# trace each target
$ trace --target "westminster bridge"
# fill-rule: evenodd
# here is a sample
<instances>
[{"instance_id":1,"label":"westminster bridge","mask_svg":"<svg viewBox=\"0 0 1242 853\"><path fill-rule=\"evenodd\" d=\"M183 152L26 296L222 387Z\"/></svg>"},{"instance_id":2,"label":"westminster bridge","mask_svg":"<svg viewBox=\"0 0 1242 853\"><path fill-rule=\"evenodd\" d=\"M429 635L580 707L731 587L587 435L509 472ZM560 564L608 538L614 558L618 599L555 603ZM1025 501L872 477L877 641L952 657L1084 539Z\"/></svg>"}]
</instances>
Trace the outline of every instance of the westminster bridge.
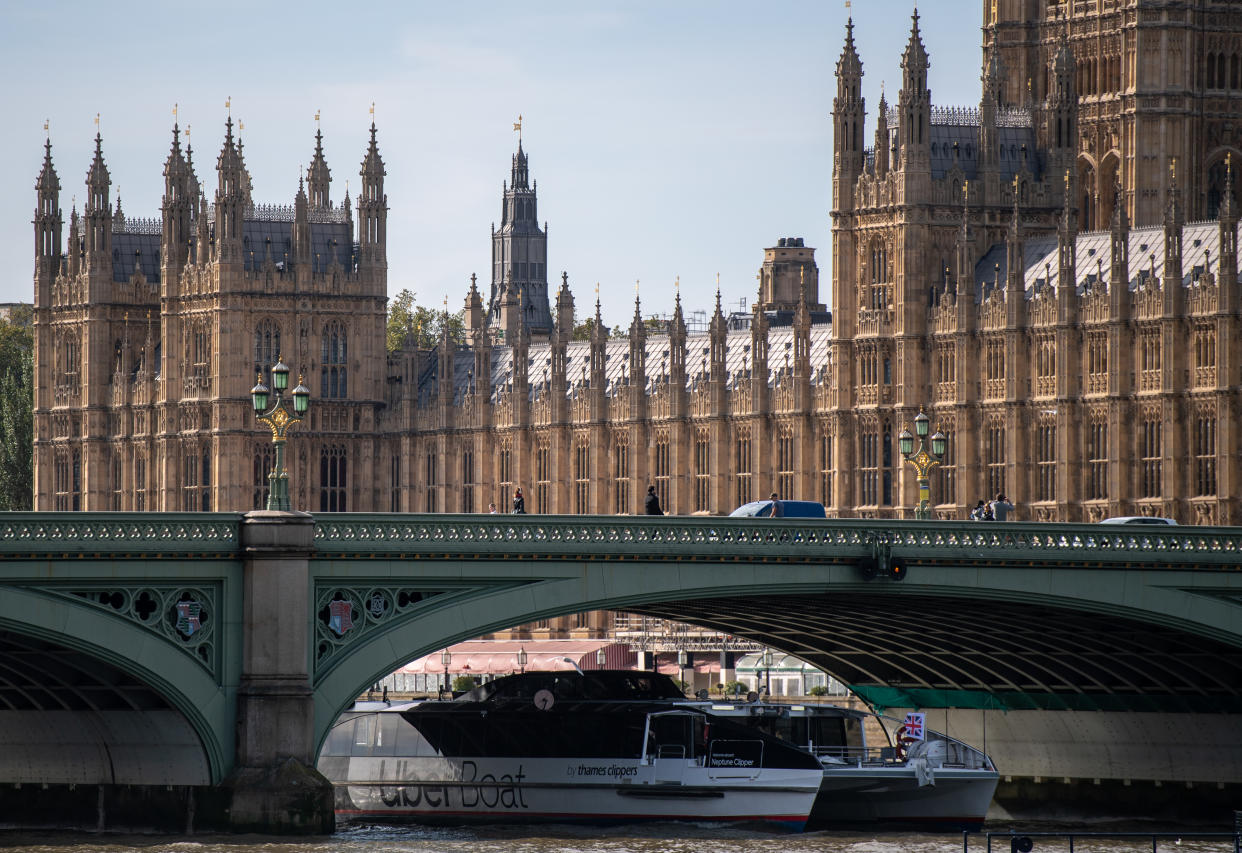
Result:
<instances>
[{"instance_id":1,"label":"westminster bridge","mask_svg":"<svg viewBox=\"0 0 1242 853\"><path fill-rule=\"evenodd\" d=\"M689 517L251 513L0 513L0 805L35 805L31 789L96 787L100 824L105 823L105 791L175 791L193 823L314 832L331 826L330 801L310 766L332 722L362 690L410 659L497 629L585 610L613 609L690 622L790 652L834 676L871 704L890 709L929 708L929 724L988 750L1007 782L1024 790L1080 791L1086 786L1192 790L1197 797L1237 799L1242 762L1242 528Z\"/></svg>"}]
</instances>

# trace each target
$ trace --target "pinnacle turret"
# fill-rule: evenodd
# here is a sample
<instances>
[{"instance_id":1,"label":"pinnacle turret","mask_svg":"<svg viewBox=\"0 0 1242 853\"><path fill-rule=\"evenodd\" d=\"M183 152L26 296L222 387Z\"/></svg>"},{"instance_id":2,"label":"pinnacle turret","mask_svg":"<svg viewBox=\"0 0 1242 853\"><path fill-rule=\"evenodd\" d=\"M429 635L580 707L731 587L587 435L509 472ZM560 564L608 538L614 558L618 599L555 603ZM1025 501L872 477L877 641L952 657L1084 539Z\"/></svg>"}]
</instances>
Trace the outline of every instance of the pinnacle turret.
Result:
<instances>
[{"instance_id":1,"label":"pinnacle turret","mask_svg":"<svg viewBox=\"0 0 1242 853\"><path fill-rule=\"evenodd\" d=\"M323 152L321 131L317 128L315 136L316 143L314 153L306 174L306 181L309 191L309 205L314 208L325 208L330 207L330 185L331 181L330 170L326 163Z\"/></svg>"}]
</instances>

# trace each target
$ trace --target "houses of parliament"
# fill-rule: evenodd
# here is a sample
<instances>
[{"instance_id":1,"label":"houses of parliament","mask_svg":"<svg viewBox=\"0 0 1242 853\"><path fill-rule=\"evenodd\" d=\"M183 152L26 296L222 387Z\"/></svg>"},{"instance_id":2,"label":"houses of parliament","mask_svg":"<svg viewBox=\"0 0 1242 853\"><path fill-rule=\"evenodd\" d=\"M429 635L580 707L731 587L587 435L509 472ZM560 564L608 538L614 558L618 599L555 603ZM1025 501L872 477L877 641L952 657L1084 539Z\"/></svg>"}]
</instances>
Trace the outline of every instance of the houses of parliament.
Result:
<instances>
[{"instance_id":1,"label":"houses of parliament","mask_svg":"<svg viewBox=\"0 0 1242 853\"><path fill-rule=\"evenodd\" d=\"M917 11L900 62L901 90L867 114L852 22L846 26L833 99L831 306L823 304L814 249L792 236L764 249L754 310L726 316L719 295L707 330L688 330L680 300L667 324L647 323L637 300L628 335L608 335L595 302L592 338L573 340L576 301L565 274L552 274L527 153L518 143L492 235L491 281L468 281L462 336L386 352L387 200L377 127L362 151L359 196L336 201L320 135L292 205L253 201L242 142L229 119L210 180L200 184L191 149L173 126L158 218L129 218L112 197L103 141L97 134L82 213L70 212L66 237L50 140L35 188L35 509L243 511L264 506L273 453L270 432L255 421L248 390L280 357L313 393L308 419L291 434L288 463L293 506L315 511L505 512L519 486L531 513L639 513L649 483L669 513L721 513L770 493L824 502L833 517L911 517L918 497L914 473L898 452L898 435L922 410L948 439L948 455L932 476L933 513L961 519L977 499L1007 493L1022 520L1081 521L1142 513L1207 524L1240 524L1242 307L1239 297L1235 167L1242 168L1242 6L1225 0L985 0L980 102L964 107L934 105Z\"/></svg>"}]
</instances>

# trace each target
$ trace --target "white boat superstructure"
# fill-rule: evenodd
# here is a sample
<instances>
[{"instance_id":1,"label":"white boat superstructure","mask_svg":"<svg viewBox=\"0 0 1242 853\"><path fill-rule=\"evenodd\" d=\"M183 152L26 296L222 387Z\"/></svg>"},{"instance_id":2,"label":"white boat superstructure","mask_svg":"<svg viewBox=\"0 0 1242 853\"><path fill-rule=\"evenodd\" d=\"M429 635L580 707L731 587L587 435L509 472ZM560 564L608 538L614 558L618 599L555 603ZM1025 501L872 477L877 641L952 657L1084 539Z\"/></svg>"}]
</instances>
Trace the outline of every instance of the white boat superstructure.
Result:
<instances>
[{"instance_id":1,"label":"white boat superstructure","mask_svg":"<svg viewBox=\"0 0 1242 853\"><path fill-rule=\"evenodd\" d=\"M770 823L796 829L804 827L824 778L819 760L776 737L685 703L669 681L652 673L595 673L528 673L495 682L453 702L430 701L388 708L356 710L344 716L332 731L320 755L319 768L337 787L337 813L345 818L361 816L432 823L561 821L582 822L629 822L643 820L696 820Z\"/></svg>"}]
</instances>

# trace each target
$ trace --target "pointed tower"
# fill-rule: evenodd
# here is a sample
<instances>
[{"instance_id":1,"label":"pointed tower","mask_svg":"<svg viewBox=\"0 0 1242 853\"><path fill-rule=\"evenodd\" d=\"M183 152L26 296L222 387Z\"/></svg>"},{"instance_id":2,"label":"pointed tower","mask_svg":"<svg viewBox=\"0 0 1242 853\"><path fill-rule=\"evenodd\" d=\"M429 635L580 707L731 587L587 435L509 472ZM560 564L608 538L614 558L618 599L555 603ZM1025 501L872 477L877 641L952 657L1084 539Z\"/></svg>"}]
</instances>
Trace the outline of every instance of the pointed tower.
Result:
<instances>
[{"instance_id":1,"label":"pointed tower","mask_svg":"<svg viewBox=\"0 0 1242 853\"><path fill-rule=\"evenodd\" d=\"M1184 223L1184 213L1177 173L1177 162L1175 158L1170 164L1170 179L1168 187L1163 226L1164 246L1164 273L1162 283L1162 290L1164 305L1164 313L1168 316L1181 317L1184 311L1185 291L1183 284L1183 256L1182 251Z\"/></svg>"},{"instance_id":2,"label":"pointed tower","mask_svg":"<svg viewBox=\"0 0 1242 853\"><path fill-rule=\"evenodd\" d=\"M861 92L863 69L855 47L852 17L848 20L845 45L836 67L837 93L833 105L834 133L833 211L853 210L854 205L854 187L863 167L863 152L865 105Z\"/></svg>"},{"instance_id":3,"label":"pointed tower","mask_svg":"<svg viewBox=\"0 0 1242 853\"><path fill-rule=\"evenodd\" d=\"M309 219L309 204L302 178L299 176L299 186L294 205L294 221L291 227L291 239L292 261L299 275L309 268L312 261L312 246Z\"/></svg>"},{"instance_id":4,"label":"pointed tower","mask_svg":"<svg viewBox=\"0 0 1242 853\"><path fill-rule=\"evenodd\" d=\"M370 139L368 149L361 165L361 189L357 198L359 251L358 260L359 272L371 279L363 284L368 291L382 295L386 294L386 226L387 202L384 187L385 170L383 161L378 150L376 125L373 120L370 127Z\"/></svg>"},{"instance_id":5,"label":"pointed tower","mask_svg":"<svg viewBox=\"0 0 1242 853\"><path fill-rule=\"evenodd\" d=\"M877 179L882 179L886 177L890 168L890 150L892 143L887 117L889 109L885 96L882 90L878 108L877 123L874 141L874 174Z\"/></svg>"},{"instance_id":6,"label":"pointed tower","mask_svg":"<svg viewBox=\"0 0 1242 853\"><path fill-rule=\"evenodd\" d=\"M67 247L68 261L67 266L69 278L76 277L81 271L84 250L84 246L80 231L78 215L75 204L71 209L70 226Z\"/></svg>"},{"instance_id":7,"label":"pointed tower","mask_svg":"<svg viewBox=\"0 0 1242 853\"><path fill-rule=\"evenodd\" d=\"M554 415L553 419L558 422L564 418L564 409L568 384L567 346L573 335L574 301L567 282L567 273L562 272L562 282L556 298L557 311L556 324L551 338L550 355L550 390L552 395Z\"/></svg>"},{"instance_id":8,"label":"pointed tower","mask_svg":"<svg viewBox=\"0 0 1242 853\"><path fill-rule=\"evenodd\" d=\"M58 176L53 164L50 137L45 141L45 155L42 167L36 181L36 207L33 221L35 236L35 309L51 306L51 286L60 270L61 262L62 215L59 206L59 192L61 188Z\"/></svg>"},{"instance_id":9,"label":"pointed tower","mask_svg":"<svg viewBox=\"0 0 1242 853\"><path fill-rule=\"evenodd\" d=\"M161 208L161 251L162 271L161 280L165 296L177 296L177 282L188 259L193 226L195 199L191 170L188 162L181 154L179 127L174 123L171 149L164 165L165 188Z\"/></svg>"},{"instance_id":10,"label":"pointed tower","mask_svg":"<svg viewBox=\"0 0 1242 853\"><path fill-rule=\"evenodd\" d=\"M1078 101L1076 89L1077 63L1069 42L1067 32L1063 30L1051 64L1050 76L1052 83L1045 106L1045 123L1042 147L1048 151L1049 172L1059 175L1075 168L1075 155L1077 140Z\"/></svg>"},{"instance_id":11,"label":"pointed tower","mask_svg":"<svg viewBox=\"0 0 1242 853\"><path fill-rule=\"evenodd\" d=\"M323 154L321 131L317 128L315 136L316 141L314 153L306 175L309 204L312 208L321 209L330 207L330 185L331 181L330 172Z\"/></svg>"},{"instance_id":12,"label":"pointed tower","mask_svg":"<svg viewBox=\"0 0 1242 853\"><path fill-rule=\"evenodd\" d=\"M980 103L979 150L979 169L983 181L987 184L995 184L999 165L999 136L997 128L998 113L1004 76L1000 63L1000 51L992 51L989 55L980 79L982 84L982 95ZM992 197L1000 186L986 186L986 197Z\"/></svg>"},{"instance_id":13,"label":"pointed tower","mask_svg":"<svg viewBox=\"0 0 1242 853\"><path fill-rule=\"evenodd\" d=\"M1124 194L1120 182L1114 184L1114 203L1110 226L1110 259L1109 292L1110 314L1115 319L1123 319L1129 307L1129 240L1130 230L1129 219L1125 209Z\"/></svg>"},{"instance_id":14,"label":"pointed tower","mask_svg":"<svg viewBox=\"0 0 1242 853\"><path fill-rule=\"evenodd\" d=\"M1218 284L1220 289L1222 308L1229 311L1236 310L1238 304L1237 285L1237 236L1238 214L1234 193L1231 155L1226 156L1226 180L1219 213L1219 267Z\"/></svg>"},{"instance_id":15,"label":"pointed tower","mask_svg":"<svg viewBox=\"0 0 1242 853\"><path fill-rule=\"evenodd\" d=\"M246 177L240 150L233 134L233 123L230 115L226 122L226 136L217 160L218 183L215 198L215 244L214 257L220 263L240 264L243 260L242 253L244 219L246 207Z\"/></svg>"},{"instance_id":16,"label":"pointed tower","mask_svg":"<svg viewBox=\"0 0 1242 853\"><path fill-rule=\"evenodd\" d=\"M110 176L102 155L101 136L97 133L95 140L95 155L87 175L87 203L85 207L83 221L85 246L84 251L85 268L90 276L88 301L100 301L105 298L112 279L112 210L109 198Z\"/></svg>"},{"instance_id":17,"label":"pointed tower","mask_svg":"<svg viewBox=\"0 0 1242 853\"><path fill-rule=\"evenodd\" d=\"M547 262L547 228L540 229L537 216L537 183L532 185L529 180L528 159L520 141L512 160L510 183L503 184L502 215L500 228L492 230L492 284L489 305L493 325L500 322L498 303L504 284L509 283L521 293L531 335L540 339L549 337L553 325L549 301L546 266Z\"/></svg>"},{"instance_id":18,"label":"pointed tower","mask_svg":"<svg viewBox=\"0 0 1242 853\"><path fill-rule=\"evenodd\" d=\"M629 331L629 380L631 385L644 390L646 384L646 353L647 329L642 317L639 297L636 292L634 314Z\"/></svg>"},{"instance_id":19,"label":"pointed tower","mask_svg":"<svg viewBox=\"0 0 1242 853\"><path fill-rule=\"evenodd\" d=\"M931 100L927 82L930 64L928 55L922 42L919 27L919 16L916 7L913 13L910 37L901 62L903 81L898 104L899 126L899 138L902 152L900 168L904 171L930 170L930 142Z\"/></svg>"},{"instance_id":20,"label":"pointed tower","mask_svg":"<svg viewBox=\"0 0 1242 853\"><path fill-rule=\"evenodd\" d=\"M675 298L675 310L669 334L669 356L668 381L673 390L680 389L684 393L686 380L686 355L687 333L678 286Z\"/></svg>"}]
</instances>

